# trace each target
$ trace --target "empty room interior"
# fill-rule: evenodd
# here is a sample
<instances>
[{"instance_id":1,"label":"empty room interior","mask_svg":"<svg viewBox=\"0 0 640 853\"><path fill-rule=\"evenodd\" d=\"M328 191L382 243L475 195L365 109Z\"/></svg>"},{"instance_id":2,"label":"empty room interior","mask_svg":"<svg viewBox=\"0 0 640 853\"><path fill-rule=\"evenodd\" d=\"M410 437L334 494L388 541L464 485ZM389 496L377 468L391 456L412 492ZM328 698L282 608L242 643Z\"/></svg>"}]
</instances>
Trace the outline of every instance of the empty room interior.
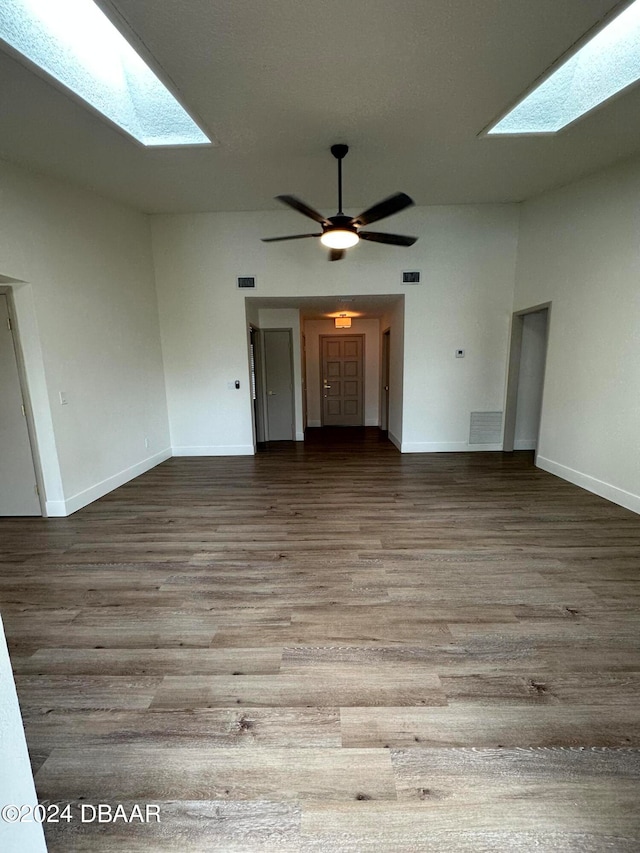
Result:
<instances>
[{"instance_id":1,"label":"empty room interior","mask_svg":"<svg viewBox=\"0 0 640 853\"><path fill-rule=\"evenodd\" d=\"M640 0L367 0L195 2L136 0L6 0L0 10L0 846L2 853L306 851L310 852L640 851Z\"/></svg>"}]
</instances>

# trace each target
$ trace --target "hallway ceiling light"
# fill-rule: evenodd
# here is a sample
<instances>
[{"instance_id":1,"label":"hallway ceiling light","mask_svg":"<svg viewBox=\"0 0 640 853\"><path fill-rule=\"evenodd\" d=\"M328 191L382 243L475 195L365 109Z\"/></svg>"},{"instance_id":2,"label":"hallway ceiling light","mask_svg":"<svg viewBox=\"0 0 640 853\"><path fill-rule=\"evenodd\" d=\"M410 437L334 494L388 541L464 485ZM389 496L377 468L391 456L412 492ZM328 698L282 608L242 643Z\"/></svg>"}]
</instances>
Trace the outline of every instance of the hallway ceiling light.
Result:
<instances>
[{"instance_id":1,"label":"hallway ceiling light","mask_svg":"<svg viewBox=\"0 0 640 853\"><path fill-rule=\"evenodd\" d=\"M2 0L0 7L0 38L11 47L145 146L166 146L211 144L209 139L110 20L92 0Z\"/></svg>"},{"instance_id":2,"label":"hallway ceiling light","mask_svg":"<svg viewBox=\"0 0 640 853\"><path fill-rule=\"evenodd\" d=\"M344 328L348 329L351 328L352 322L351 317L349 317L345 314L341 314L340 316L335 318L335 329Z\"/></svg>"},{"instance_id":3,"label":"hallway ceiling light","mask_svg":"<svg viewBox=\"0 0 640 853\"><path fill-rule=\"evenodd\" d=\"M560 65L500 120L487 131L488 135L555 133L640 79L640 0L636 0L590 39L575 53Z\"/></svg>"}]
</instances>

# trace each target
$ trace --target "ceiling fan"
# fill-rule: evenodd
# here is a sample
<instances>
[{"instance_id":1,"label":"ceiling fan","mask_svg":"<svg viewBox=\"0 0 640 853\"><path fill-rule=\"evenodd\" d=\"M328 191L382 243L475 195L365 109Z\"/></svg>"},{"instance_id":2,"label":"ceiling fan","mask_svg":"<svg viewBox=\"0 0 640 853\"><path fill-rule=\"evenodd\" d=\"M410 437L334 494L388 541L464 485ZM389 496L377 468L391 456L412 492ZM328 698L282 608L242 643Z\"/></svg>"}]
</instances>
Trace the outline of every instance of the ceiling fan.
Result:
<instances>
[{"instance_id":1,"label":"ceiling fan","mask_svg":"<svg viewBox=\"0 0 640 853\"><path fill-rule=\"evenodd\" d=\"M329 248L329 261L342 260L346 249L356 245L360 239L399 246L411 246L417 241L416 237L360 230L365 226L397 213L415 203L407 194L400 192L392 195L353 218L344 214L342 208L342 161L350 149L344 144L336 144L331 147L331 152L338 161L338 211L336 215L327 218L294 196L288 195L280 195L275 198L322 225L322 232L269 238L263 238L263 242L272 242L313 237L320 238L321 243Z\"/></svg>"}]
</instances>

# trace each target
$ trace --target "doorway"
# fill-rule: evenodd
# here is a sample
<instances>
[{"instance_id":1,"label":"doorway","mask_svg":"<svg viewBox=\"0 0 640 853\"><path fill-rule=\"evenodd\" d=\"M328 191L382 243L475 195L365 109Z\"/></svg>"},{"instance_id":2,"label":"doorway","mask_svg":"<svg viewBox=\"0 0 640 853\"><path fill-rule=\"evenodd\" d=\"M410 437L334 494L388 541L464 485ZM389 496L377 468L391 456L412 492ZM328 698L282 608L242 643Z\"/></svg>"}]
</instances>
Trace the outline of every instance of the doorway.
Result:
<instances>
[{"instance_id":1,"label":"doorway","mask_svg":"<svg viewBox=\"0 0 640 853\"><path fill-rule=\"evenodd\" d=\"M338 336L330 336L322 335L321 340L321 380L322 426L364 426L363 414L364 382L363 360L364 340L363 335Z\"/></svg>"},{"instance_id":2,"label":"doorway","mask_svg":"<svg viewBox=\"0 0 640 853\"><path fill-rule=\"evenodd\" d=\"M505 430L503 447L504 451L523 450L532 450L537 452L541 417L550 313L550 303L516 313L513 317L506 406L505 411Z\"/></svg>"},{"instance_id":3,"label":"doorway","mask_svg":"<svg viewBox=\"0 0 640 853\"><path fill-rule=\"evenodd\" d=\"M381 408L380 427L382 431L389 432L389 394L390 372L390 329L386 329L383 333L382 338L381 369Z\"/></svg>"},{"instance_id":4,"label":"doorway","mask_svg":"<svg viewBox=\"0 0 640 853\"><path fill-rule=\"evenodd\" d=\"M265 418L265 441L295 440L295 432L292 333L291 329L265 329L261 332L263 343L265 388L266 393Z\"/></svg>"},{"instance_id":5,"label":"doorway","mask_svg":"<svg viewBox=\"0 0 640 853\"><path fill-rule=\"evenodd\" d=\"M263 407L264 395L262 379L262 359L260 333L259 329L249 324L249 363L254 433L254 438L256 446L265 442L264 411Z\"/></svg>"},{"instance_id":6,"label":"doorway","mask_svg":"<svg viewBox=\"0 0 640 853\"><path fill-rule=\"evenodd\" d=\"M31 434L28 419L28 402L21 375L19 349L15 336L16 332L7 295L0 293L0 398L2 402L0 409L0 434L2 438L0 445L0 516L38 516L42 515Z\"/></svg>"}]
</instances>

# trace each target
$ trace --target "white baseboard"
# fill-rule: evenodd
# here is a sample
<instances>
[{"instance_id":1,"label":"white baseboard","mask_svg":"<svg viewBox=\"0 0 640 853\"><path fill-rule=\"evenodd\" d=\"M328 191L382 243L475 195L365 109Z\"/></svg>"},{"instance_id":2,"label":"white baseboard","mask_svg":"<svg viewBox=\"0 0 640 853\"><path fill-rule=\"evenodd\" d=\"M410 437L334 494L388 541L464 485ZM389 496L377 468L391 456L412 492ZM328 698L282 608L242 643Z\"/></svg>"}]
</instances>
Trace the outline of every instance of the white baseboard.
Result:
<instances>
[{"instance_id":1,"label":"white baseboard","mask_svg":"<svg viewBox=\"0 0 640 853\"><path fill-rule=\"evenodd\" d=\"M318 428L322 426L322 424L320 420L308 420L307 423L307 427L312 428Z\"/></svg>"},{"instance_id":2,"label":"white baseboard","mask_svg":"<svg viewBox=\"0 0 640 853\"><path fill-rule=\"evenodd\" d=\"M401 441L389 430L387 433L389 440L396 446L398 450L402 451Z\"/></svg>"},{"instance_id":3,"label":"white baseboard","mask_svg":"<svg viewBox=\"0 0 640 853\"><path fill-rule=\"evenodd\" d=\"M304 432L296 432L295 436L295 440L298 441L304 441Z\"/></svg>"},{"instance_id":4,"label":"white baseboard","mask_svg":"<svg viewBox=\"0 0 640 853\"><path fill-rule=\"evenodd\" d=\"M474 445L467 442L403 442L401 448L402 453L422 453L445 452L487 452L502 451L502 444L490 444Z\"/></svg>"},{"instance_id":5,"label":"white baseboard","mask_svg":"<svg viewBox=\"0 0 640 853\"><path fill-rule=\"evenodd\" d=\"M636 513L640 514L640 496L617 487L554 461L538 455L536 459L537 466L546 471L570 482L584 489Z\"/></svg>"},{"instance_id":6,"label":"white baseboard","mask_svg":"<svg viewBox=\"0 0 640 853\"><path fill-rule=\"evenodd\" d=\"M232 445L210 446L181 446L173 447L173 456L177 457L192 456L226 456L249 455L254 455L254 448L252 444L249 445Z\"/></svg>"},{"instance_id":7,"label":"white baseboard","mask_svg":"<svg viewBox=\"0 0 640 853\"><path fill-rule=\"evenodd\" d=\"M537 441L534 439L522 439L514 441L514 450L536 450L537 446Z\"/></svg>"},{"instance_id":8,"label":"white baseboard","mask_svg":"<svg viewBox=\"0 0 640 853\"><path fill-rule=\"evenodd\" d=\"M167 449L148 458L62 501L47 501L45 509L48 517L64 517L68 516L151 469L172 456L171 448Z\"/></svg>"}]
</instances>

